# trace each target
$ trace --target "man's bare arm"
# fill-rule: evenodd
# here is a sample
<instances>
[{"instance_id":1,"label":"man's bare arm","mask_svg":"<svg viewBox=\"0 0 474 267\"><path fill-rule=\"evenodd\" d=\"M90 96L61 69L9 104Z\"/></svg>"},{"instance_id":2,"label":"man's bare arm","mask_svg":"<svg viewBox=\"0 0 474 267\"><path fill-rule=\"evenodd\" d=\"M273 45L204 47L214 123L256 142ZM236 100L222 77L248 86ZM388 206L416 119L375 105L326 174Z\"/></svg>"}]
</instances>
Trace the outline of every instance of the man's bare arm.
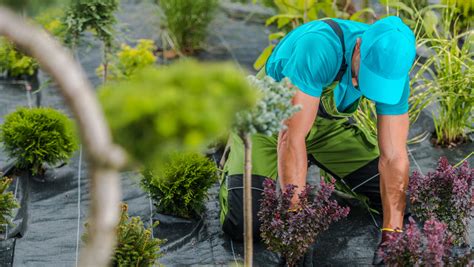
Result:
<instances>
[{"instance_id":1,"label":"man's bare arm","mask_svg":"<svg viewBox=\"0 0 474 267\"><path fill-rule=\"evenodd\" d=\"M311 128L316 117L319 104L319 98L310 96L298 90L292 100L293 105L299 105L302 107L300 111L296 113L284 123L287 125L287 129L281 131L278 138L278 172L280 184L282 189L289 184L293 184L299 187L296 192L300 192L306 183L307 167L307 155L305 139ZM293 199L293 203L297 202L298 199L296 195Z\"/></svg>"},{"instance_id":2,"label":"man's bare arm","mask_svg":"<svg viewBox=\"0 0 474 267\"><path fill-rule=\"evenodd\" d=\"M406 203L406 190L408 182L409 163L406 146L409 127L408 113L401 115L378 115L378 136L380 152L379 166L380 178L380 186L384 216L383 227L391 228L393 229L398 228L402 229L404 212Z\"/></svg>"}]
</instances>

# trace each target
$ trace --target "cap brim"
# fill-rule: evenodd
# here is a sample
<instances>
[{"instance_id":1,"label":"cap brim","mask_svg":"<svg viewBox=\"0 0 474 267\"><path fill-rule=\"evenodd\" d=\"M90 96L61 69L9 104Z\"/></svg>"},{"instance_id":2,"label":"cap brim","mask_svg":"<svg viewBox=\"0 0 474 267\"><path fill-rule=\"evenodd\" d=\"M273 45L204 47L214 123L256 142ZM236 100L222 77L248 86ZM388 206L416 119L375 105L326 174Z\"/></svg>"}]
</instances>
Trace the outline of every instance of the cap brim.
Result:
<instances>
[{"instance_id":1,"label":"cap brim","mask_svg":"<svg viewBox=\"0 0 474 267\"><path fill-rule=\"evenodd\" d=\"M391 105L396 104L400 101L404 88L407 77L407 75L399 79L387 79L380 76L373 72L361 61L360 65L359 74L359 87L363 95L369 99L377 102Z\"/></svg>"}]
</instances>

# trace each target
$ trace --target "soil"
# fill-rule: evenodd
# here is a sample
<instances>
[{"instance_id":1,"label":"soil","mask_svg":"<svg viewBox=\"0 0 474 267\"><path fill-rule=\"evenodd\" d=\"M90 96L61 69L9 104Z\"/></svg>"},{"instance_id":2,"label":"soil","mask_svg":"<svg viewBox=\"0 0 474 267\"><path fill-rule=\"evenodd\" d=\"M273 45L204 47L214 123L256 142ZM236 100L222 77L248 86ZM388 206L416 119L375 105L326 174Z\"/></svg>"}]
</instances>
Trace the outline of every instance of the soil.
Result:
<instances>
[{"instance_id":1,"label":"soil","mask_svg":"<svg viewBox=\"0 0 474 267\"><path fill-rule=\"evenodd\" d=\"M453 140L447 144L446 143L443 139L442 143L438 142L436 133L432 133L431 139L430 140L433 146L440 148L446 148L450 149L455 148L462 145L467 144L472 142L472 139L468 137L460 137Z\"/></svg>"},{"instance_id":2,"label":"soil","mask_svg":"<svg viewBox=\"0 0 474 267\"><path fill-rule=\"evenodd\" d=\"M81 237L88 214L90 196L87 166L82 153L79 149L68 164L73 170L68 177L47 183L21 178L14 181L11 190L15 192L22 206L17 212L14 222L18 227L9 231L9 234L17 236L13 266L71 266L76 265L81 245ZM380 218L372 218L363 208L353 208L348 218L331 226L329 230L320 235L308 254L308 266L370 266L374 250L378 242L379 232L376 223L380 224ZM219 220L218 183L209 190L209 199L206 204L206 211L196 230L181 234L189 237L183 242L174 242L175 246L163 247L166 252L159 262L167 266L208 265L226 265L241 264L243 260L243 244L231 241L221 230ZM219 11L215 19L211 24L205 50L197 54L196 58L203 61L233 61L240 66L244 72L255 73L252 67L254 61L268 44L267 36L270 31L263 24L234 19L227 16L225 12ZM159 40L160 19L156 5L150 0L122 0L122 6L118 18L118 41L125 42L141 38ZM446 156L451 163L457 163L474 150L473 143L463 144L454 149L448 149L433 147L428 139L409 146L409 151L411 171L416 170L425 173L434 168L440 156ZM152 224L155 214L153 205L148 196L140 187L140 174L135 172L124 172L121 176L123 201L129 205L130 216L140 216L147 226ZM28 95L23 85L0 80L0 124L6 115L20 106L36 105L30 100L40 95L39 91ZM100 45L89 33L80 44L78 57L88 77L96 87L102 82L94 73L102 58ZM49 83L41 91L41 105L56 108L70 114L69 110L53 84ZM278 266L281 262L279 256L266 250L262 244L256 242L254 259L256 266ZM430 110L422 113L417 123L411 127L410 137L434 130ZM155 235L176 240L180 239L178 235L173 236L175 229L165 227L165 222L155 230ZM311 166L308 179L312 183L317 183L318 169ZM10 160L0 148L0 169L7 165ZM469 233L472 246L474 239L474 224L471 222ZM38 77L42 84L49 79L41 70ZM469 158L470 164L474 165L473 159ZM3 259L0 254L0 266Z\"/></svg>"}]
</instances>

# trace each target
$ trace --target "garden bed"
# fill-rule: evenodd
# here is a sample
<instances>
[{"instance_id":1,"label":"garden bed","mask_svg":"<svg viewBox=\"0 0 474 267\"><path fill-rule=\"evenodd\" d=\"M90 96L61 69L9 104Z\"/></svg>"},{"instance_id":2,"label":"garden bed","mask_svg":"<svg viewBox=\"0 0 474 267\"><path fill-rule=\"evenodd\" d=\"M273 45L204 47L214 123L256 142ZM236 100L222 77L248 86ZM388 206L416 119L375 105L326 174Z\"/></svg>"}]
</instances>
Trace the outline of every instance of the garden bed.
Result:
<instances>
[{"instance_id":1,"label":"garden bed","mask_svg":"<svg viewBox=\"0 0 474 267\"><path fill-rule=\"evenodd\" d=\"M47 183L26 179L25 175L17 175L20 182L17 198L22 206L18 211L14 223L21 226L16 231L18 238L0 242L0 253L14 256L14 266L70 266L76 264L89 205L89 186L86 167L80 149L70 161L69 166L73 171L69 177ZM165 254L159 261L166 266L187 265L228 265L234 263L241 263L243 259L243 244L233 242L223 234L219 222L218 184L214 185L209 191L209 199L206 204L206 211L201 221L181 221L178 233L172 226L176 221L153 216L153 206L147 194L140 189L138 174L129 171L121 176L123 199L128 205L131 216L140 216L147 226L154 219L160 219L163 223L154 230L155 237L168 238L168 242L162 246ZM329 230L321 234L306 258L306 266L311 263L315 266L368 266L371 262L374 250L378 242L378 230L371 216L363 209L353 208L348 218L331 226ZM202 60L235 60L245 69L250 71L254 60L268 43L266 38L268 31L264 25L231 19L223 11L219 11L216 20L212 23L207 49L199 53L198 58ZM157 39L154 26L158 21L153 9L149 8L150 3L140 3L131 0L122 2L123 7L119 16L121 31L129 30L133 38L148 38ZM474 143L469 143L452 150L433 147L427 139L418 144L409 145L411 171L418 170L424 173L434 168L440 156L446 156L450 162L455 163L462 159L474 149ZM28 98L21 85L7 82L0 82L0 124L4 117L18 106L28 106ZM85 38L89 40L80 46L78 56L90 79L97 86L100 82L95 73L95 68L101 63L100 45L91 38ZM254 248L254 258L256 266L278 266L281 262L277 255L266 250L262 244L256 244ZM69 113L62 99L55 88L51 84L41 91L41 104L59 109ZM411 130L410 137L426 131L430 132L434 130L429 111L424 111L419 120ZM0 169L8 165L9 159L0 151ZM469 234L471 239L471 246L474 245L474 224L471 223ZM313 179L317 174L317 169L313 167L310 174ZM45 81L46 77L40 72L39 77L41 81ZM0 257L0 265L4 266L2 261L7 258ZM10 189L15 191L16 180ZM14 246L14 254L9 254ZM472 157L469 164L474 165ZM143 11L151 13L144 15ZM379 224L381 218L376 218Z\"/></svg>"}]
</instances>

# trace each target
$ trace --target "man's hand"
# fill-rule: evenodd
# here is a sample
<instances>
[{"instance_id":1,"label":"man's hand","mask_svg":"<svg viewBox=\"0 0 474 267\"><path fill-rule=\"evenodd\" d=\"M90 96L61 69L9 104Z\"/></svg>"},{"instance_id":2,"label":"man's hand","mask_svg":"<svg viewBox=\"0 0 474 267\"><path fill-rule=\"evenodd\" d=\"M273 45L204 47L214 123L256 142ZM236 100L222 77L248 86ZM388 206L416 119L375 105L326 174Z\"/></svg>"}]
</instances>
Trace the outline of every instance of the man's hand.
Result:
<instances>
[{"instance_id":1,"label":"man's hand","mask_svg":"<svg viewBox=\"0 0 474 267\"><path fill-rule=\"evenodd\" d=\"M395 229L403 229L403 219L406 202L406 190L408 183L409 164L406 146L409 127L408 113L402 115L378 115L378 138L380 153L379 165L380 181L380 187L383 209L383 227Z\"/></svg>"},{"instance_id":2,"label":"man's hand","mask_svg":"<svg viewBox=\"0 0 474 267\"><path fill-rule=\"evenodd\" d=\"M306 94L298 89L292 101L294 105L301 105L302 109L285 122L287 129L280 132L278 139L278 172L281 189L283 190L287 184L293 184L297 186L292 202L294 206L298 201L297 193L301 192L306 183L307 167L307 154L305 140L316 118L317 112L319 105L319 98L313 97Z\"/></svg>"}]
</instances>

